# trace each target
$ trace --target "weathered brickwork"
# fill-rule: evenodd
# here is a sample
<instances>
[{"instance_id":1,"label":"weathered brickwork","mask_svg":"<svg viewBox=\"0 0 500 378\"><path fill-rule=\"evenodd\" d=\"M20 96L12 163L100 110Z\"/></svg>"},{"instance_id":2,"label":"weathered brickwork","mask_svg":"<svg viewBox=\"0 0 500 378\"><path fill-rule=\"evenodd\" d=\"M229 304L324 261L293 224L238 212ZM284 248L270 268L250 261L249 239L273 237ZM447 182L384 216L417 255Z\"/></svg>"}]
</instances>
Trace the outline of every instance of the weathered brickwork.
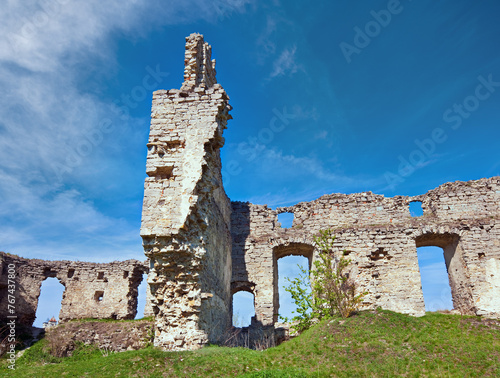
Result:
<instances>
[{"instance_id":1,"label":"weathered brickwork","mask_svg":"<svg viewBox=\"0 0 500 378\"><path fill-rule=\"evenodd\" d=\"M221 172L220 149L224 143L223 132L230 117L229 112L228 96L215 79L215 61L211 60L211 50L201 35L193 34L186 39L184 83L181 90L157 91L153 94L151 129L149 137L145 189L141 231L145 252L151 262L151 270L148 279L153 307L156 317L155 345L171 350L194 349L202 346L208 342L218 342L231 323L231 295L230 290L231 266L230 202L223 189Z\"/></svg>"},{"instance_id":2,"label":"weathered brickwork","mask_svg":"<svg viewBox=\"0 0 500 378\"><path fill-rule=\"evenodd\" d=\"M15 268L16 276L15 280L16 290L15 313L18 317L18 322L30 326L34 321L42 283L46 278L55 277L65 287L59 317L59 321L64 322L72 319L91 318L134 319L137 309L138 287L143 278L143 274L148 272L147 264L135 260L107 263L97 263L66 261L48 261L36 259L27 259L0 252L1 273L0 278L0 318L6 319L9 314L6 306L8 295L8 266L12 264ZM147 310L151 306L146 304Z\"/></svg>"}]
</instances>

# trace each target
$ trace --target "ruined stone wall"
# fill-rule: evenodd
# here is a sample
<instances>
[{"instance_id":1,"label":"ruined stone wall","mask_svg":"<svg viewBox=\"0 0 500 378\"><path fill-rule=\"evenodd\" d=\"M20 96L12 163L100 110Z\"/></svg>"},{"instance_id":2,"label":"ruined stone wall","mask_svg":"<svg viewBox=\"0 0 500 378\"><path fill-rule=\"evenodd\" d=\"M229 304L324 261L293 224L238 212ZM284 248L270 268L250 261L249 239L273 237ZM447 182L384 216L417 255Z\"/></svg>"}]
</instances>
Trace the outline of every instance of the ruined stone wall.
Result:
<instances>
[{"instance_id":1,"label":"ruined stone wall","mask_svg":"<svg viewBox=\"0 0 500 378\"><path fill-rule=\"evenodd\" d=\"M151 127L148 145L147 168L141 230L145 252L151 262L151 270L148 279L156 322L155 345L172 350L195 349L209 342L217 342L231 322L231 296L230 292L231 264L230 204L222 185L220 151L224 143L223 133L229 116L228 96L215 79L215 61L211 60L211 50L201 35L193 34L186 39L184 82L181 90L157 91L153 94Z\"/></svg>"},{"instance_id":2,"label":"ruined stone wall","mask_svg":"<svg viewBox=\"0 0 500 378\"><path fill-rule=\"evenodd\" d=\"M141 320L122 322L82 321L78 321L62 324L56 327L50 327L46 329L45 338L48 344L58 346L50 352L64 357L72 355L78 344L93 345L104 351L113 352L119 352L142 349L147 347L153 341L152 337L154 326L154 320Z\"/></svg>"},{"instance_id":3,"label":"ruined stone wall","mask_svg":"<svg viewBox=\"0 0 500 378\"><path fill-rule=\"evenodd\" d=\"M484 179L474 181L446 183L431 191L422 196L413 197L414 199L422 201L422 206L424 210L424 215L434 216L441 221L456 221L487 218L495 219L500 213L500 190L498 178Z\"/></svg>"},{"instance_id":4,"label":"ruined stone wall","mask_svg":"<svg viewBox=\"0 0 500 378\"><path fill-rule=\"evenodd\" d=\"M369 292L364 299L364 308L382 307L394 311L421 316L425 312L416 247L433 245L443 248L451 286L454 307L464 313L498 317L500 313L500 206L500 177L474 181L447 183L421 196L411 197L400 196L389 198L371 193L325 195L316 200L274 210L264 206L238 202L232 202L233 270L232 291L247 290L255 295L256 321L266 325L275 323L279 309L277 278L277 259L292 254L304 255L312 263L316 255L312 238L320 229L333 228L336 234L335 253L339 254L345 250L351 260L351 274L359 285L359 290ZM293 226L288 229L281 228L276 215L284 212L294 213ZM411 217L408 205L414 201L421 201L424 214L419 217Z\"/></svg>"},{"instance_id":5,"label":"ruined stone wall","mask_svg":"<svg viewBox=\"0 0 500 378\"><path fill-rule=\"evenodd\" d=\"M277 236L273 234L273 230L278 230L277 214L266 206L240 202L232 202L231 232L233 237L232 260L232 278L231 289L233 294L241 290L250 292L254 295L255 311L255 322L264 326L273 325L277 320L273 300L277 283L274 273L274 261L272 244Z\"/></svg>"},{"instance_id":6,"label":"ruined stone wall","mask_svg":"<svg viewBox=\"0 0 500 378\"><path fill-rule=\"evenodd\" d=\"M1 252L0 257L1 270L0 281L0 318L5 319L7 315L8 281L8 264L14 264L16 274L15 283L16 287L15 294L16 298L15 313L18 317L18 322L30 326L34 321L42 283L46 278L55 277L65 287L59 316L59 320L63 322L73 319L90 318L133 319L137 311L137 289L148 269L147 264L135 260L107 263L97 263L66 261L49 261L37 259L27 259Z\"/></svg>"}]
</instances>

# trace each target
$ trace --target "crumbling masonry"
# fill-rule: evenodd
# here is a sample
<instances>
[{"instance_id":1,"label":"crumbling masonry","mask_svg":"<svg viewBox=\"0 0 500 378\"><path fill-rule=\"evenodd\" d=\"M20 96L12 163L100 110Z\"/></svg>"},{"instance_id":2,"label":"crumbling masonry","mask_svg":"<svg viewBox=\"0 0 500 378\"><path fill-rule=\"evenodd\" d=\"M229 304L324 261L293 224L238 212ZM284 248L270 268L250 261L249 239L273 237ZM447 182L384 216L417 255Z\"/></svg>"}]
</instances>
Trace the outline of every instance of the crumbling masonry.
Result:
<instances>
[{"instance_id":1,"label":"crumbling masonry","mask_svg":"<svg viewBox=\"0 0 500 378\"><path fill-rule=\"evenodd\" d=\"M145 186L141 232L145 253L151 262L148 280L152 296L151 300L156 320L155 345L170 349L195 349L209 342L217 342L226 329L231 326L231 253L232 241L230 232L231 214L231 205L222 185L220 150L224 143L222 134L230 115L227 95L215 78L215 61L211 60L211 48L200 35L192 35L187 39L185 61L184 82L180 90L156 91L153 95L150 136L149 136Z\"/></svg>"},{"instance_id":2,"label":"crumbling masonry","mask_svg":"<svg viewBox=\"0 0 500 378\"><path fill-rule=\"evenodd\" d=\"M8 317L9 267L15 265L16 297L16 314L20 323L31 325L34 319L42 280L56 276L65 287L60 315L62 321L78 318L104 318L129 319L135 317L137 305L137 288L144 272L148 272L149 294L146 315L151 311L155 316L155 345L168 350L196 349L208 343L219 343L232 321L232 294L244 290L254 294L255 314L251 326L262 329L273 329L279 310L277 261L286 255L307 256L311 265L317 255L312 238L320 229L333 228L336 234L335 253L346 252L351 260L351 274L361 291L369 293L364 297L363 309L379 307L416 316L423 315L425 311L416 248L422 246L437 246L443 248L455 310L465 313L500 318L500 177L445 184L420 196L387 198L371 193L326 195L314 201L274 210L262 205L229 201L222 184L220 150L224 143L223 132L230 117L229 98L215 78L215 62L211 58L211 49L200 34L191 34L186 43L184 82L180 90L156 91L153 97L141 231L147 263L131 260L106 264L26 259L0 252L0 315L4 320ZM293 227L285 229L278 223L278 213L294 213ZM422 202L423 216L411 217L409 209L410 202Z\"/></svg>"},{"instance_id":3,"label":"crumbling masonry","mask_svg":"<svg viewBox=\"0 0 500 378\"><path fill-rule=\"evenodd\" d=\"M218 342L231 323L232 295L241 290L251 292L255 299L255 317L252 321L255 326L274 326L279 309L277 259L289 255L303 255L313 262L316 254L312 237L321 229L333 228L337 237L335 247L337 253L345 250L352 261L351 275L355 278L360 290L368 292L364 299L363 308L379 307L416 316L423 315L425 311L416 248L422 246L437 246L443 248L455 308L463 313L498 317L500 313L500 177L468 182L458 182L445 184L421 196L388 198L369 192L349 195L339 194L326 195L314 201L274 210L262 205L229 201L222 186L220 150L224 143L222 134L230 117L229 97L215 79L215 61L211 60L211 49L200 34L191 34L186 41L184 82L180 90L156 91L153 95L151 126L148 148L144 202L141 232L146 255L151 261L149 281L156 320L155 345L171 350L195 349L207 343ZM278 213L294 213L293 227L284 230L278 222ZM421 201L424 215L416 218L411 216L408 207L412 201Z\"/></svg>"},{"instance_id":4,"label":"crumbling masonry","mask_svg":"<svg viewBox=\"0 0 500 378\"><path fill-rule=\"evenodd\" d=\"M149 269L145 263L135 260L107 263L98 263L67 261L48 261L36 259L28 259L0 252L0 319L5 320L13 315L17 316L17 322L30 326L34 321L42 282L49 277L56 277L65 288L58 320L63 322L74 319L91 318L134 319L137 309L138 286ZM9 294L15 295L14 307L15 311L10 313L7 305L9 301ZM145 316L151 315L151 307L147 302ZM9 278L9 267L13 267L15 278ZM9 286L13 281L15 285L10 291Z\"/></svg>"}]
</instances>

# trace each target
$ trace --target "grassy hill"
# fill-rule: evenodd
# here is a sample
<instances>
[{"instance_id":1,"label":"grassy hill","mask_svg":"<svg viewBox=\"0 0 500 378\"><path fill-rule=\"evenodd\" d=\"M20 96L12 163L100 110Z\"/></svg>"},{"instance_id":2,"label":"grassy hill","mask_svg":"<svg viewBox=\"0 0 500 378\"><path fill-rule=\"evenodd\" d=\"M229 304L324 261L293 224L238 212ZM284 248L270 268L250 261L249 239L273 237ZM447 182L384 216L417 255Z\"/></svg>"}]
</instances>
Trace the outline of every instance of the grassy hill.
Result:
<instances>
[{"instance_id":1,"label":"grassy hill","mask_svg":"<svg viewBox=\"0 0 500 378\"><path fill-rule=\"evenodd\" d=\"M387 311L364 312L347 319L335 319L322 322L299 336L276 347L262 351L212 346L193 352L163 352L150 347L142 350L118 353L105 353L93 347L80 347L72 357L57 359L44 352L44 340L37 343L18 360L16 372L7 371L6 366L2 364L2 374L15 377L77 377L81 376L100 377L231 377L235 376L252 377L312 377L335 376L343 377L364 376L406 376L410 377L429 376L449 377L482 376L500 377L500 321L488 320L480 318L430 313L423 317L416 318Z\"/></svg>"}]
</instances>

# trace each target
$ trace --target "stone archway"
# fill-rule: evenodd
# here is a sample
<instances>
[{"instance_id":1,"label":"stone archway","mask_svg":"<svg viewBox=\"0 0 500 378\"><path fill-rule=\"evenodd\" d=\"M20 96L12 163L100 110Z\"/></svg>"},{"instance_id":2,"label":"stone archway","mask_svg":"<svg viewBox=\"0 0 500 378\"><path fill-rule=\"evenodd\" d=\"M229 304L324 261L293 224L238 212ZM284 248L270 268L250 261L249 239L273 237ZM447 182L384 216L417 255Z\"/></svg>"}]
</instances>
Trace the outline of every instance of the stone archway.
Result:
<instances>
[{"instance_id":1,"label":"stone archway","mask_svg":"<svg viewBox=\"0 0 500 378\"><path fill-rule=\"evenodd\" d=\"M310 243L291 241L285 241L285 242L275 245L273 249L273 321L278 322L278 317L280 305L279 299L278 272L278 260L284 257L291 256L302 256L308 259L309 270L311 269L315 250L314 246Z\"/></svg>"},{"instance_id":2,"label":"stone archway","mask_svg":"<svg viewBox=\"0 0 500 378\"><path fill-rule=\"evenodd\" d=\"M255 284L248 282L243 282L240 281L231 283L231 317L233 326L238 327L243 327L235 323L245 323L243 319L238 319L238 322L235 321L235 316L243 316L238 312L235 313L235 307L234 309L235 301L235 296L239 293L248 293L252 295L252 299L253 315L251 318L250 322L247 326L256 323L256 316L257 310L256 312L255 293Z\"/></svg>"},{"instance_id":3,"label":"stone archway","mask_svg":"<svg viewBox=\"0 0 500 378\"><path fill-rule=\"evenodd\" d=\"M44 272L45 276L39 284L38 293L35 306L35 316L33 324L36 327L42 327L42 324L49 319L55 318L57 322L59 321L62 304L66 289L66 285L61 280L57 278L55 272L49 272L52 274L45 274L45 270Z\"/></svg>"}]
</instances>

